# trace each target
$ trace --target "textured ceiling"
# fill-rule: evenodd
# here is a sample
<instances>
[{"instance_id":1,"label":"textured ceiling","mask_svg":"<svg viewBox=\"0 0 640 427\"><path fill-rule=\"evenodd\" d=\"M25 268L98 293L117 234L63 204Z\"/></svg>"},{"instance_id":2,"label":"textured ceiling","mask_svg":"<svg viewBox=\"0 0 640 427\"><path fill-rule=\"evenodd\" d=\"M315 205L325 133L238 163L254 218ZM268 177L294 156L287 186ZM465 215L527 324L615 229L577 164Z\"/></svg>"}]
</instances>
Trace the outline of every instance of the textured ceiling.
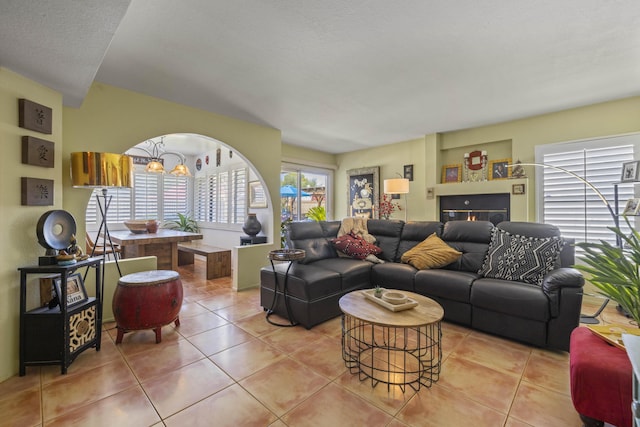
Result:
<instances>
[{"instance_id":1,"label":"textured ceiling","mask_svg":"<svg viewBox=\"0 0 640 427\"><path fill-rule=\"evenodd\" d=\"M58 1L4 0L0 3L0 64L63 92L67 105L79 105L94 76L97 81L280 129L284 142L337 153L406 140L426 134L478 126L640 94L640 3L636 0L457 0L453 1L405 0L396 3L385 0L212 0Z\"/></svg>"}]
</instances>

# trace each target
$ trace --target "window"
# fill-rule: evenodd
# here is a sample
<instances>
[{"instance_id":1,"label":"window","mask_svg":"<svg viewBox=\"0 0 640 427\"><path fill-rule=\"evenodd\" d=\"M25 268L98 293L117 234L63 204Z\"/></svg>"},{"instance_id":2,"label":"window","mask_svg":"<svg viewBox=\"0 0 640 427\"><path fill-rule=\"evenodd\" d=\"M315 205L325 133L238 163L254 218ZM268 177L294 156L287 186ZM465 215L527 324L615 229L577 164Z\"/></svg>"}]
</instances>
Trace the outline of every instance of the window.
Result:
<instances>
[{"instance_id":1,"label":"window","mask_svg":"<svg viewBox=\"0 0 640 427\"><path fill-rule=\"evenodd\" d=\"M326 216L329 211L327 197L330 179L332 175L331 171L318 168L300 167L300 169L293 165L286 165L281 172L281 221L289 219L296 221L306 220L310 210L324 212Z\"/></svg>"},{"instance_id":2,"label":"window","mask_svg":"<svg viewBox=\"0 0 640 427\"><path fill-rule=\"evenodd\" d=\"M607 228L615 225L611 213L595 191L575 177L562 171L551 168L543 168L537 175L537 195L538 217L545 223L554 224L561 229L563 236L574 238L578 241L594 241L604 240L616 244L615 235ZM615 186L620 180L623 163L634 159L635 146L640 142L639 135L593 140L540 146L536 150L536 162L542 163L565 169L576 174L591 183L606 199L615 213ZM627 200L634 197L634 184L618 184L619 213ZM626 228L625 220L620 220L621 228Z\"/></svg>"},{"instance_id":3,"label":"window","mask_svg":"<svg viewBox=\"0 0 640 427\"><path fill-rule=\"evenodd\" d=\"M247 209L247 180L248 172L246 168L236 168L196 178L195 183L196 192L194 214L196 220L213 223L232 224L242 224L245 220Z\"/></svg>"}]
</instances>

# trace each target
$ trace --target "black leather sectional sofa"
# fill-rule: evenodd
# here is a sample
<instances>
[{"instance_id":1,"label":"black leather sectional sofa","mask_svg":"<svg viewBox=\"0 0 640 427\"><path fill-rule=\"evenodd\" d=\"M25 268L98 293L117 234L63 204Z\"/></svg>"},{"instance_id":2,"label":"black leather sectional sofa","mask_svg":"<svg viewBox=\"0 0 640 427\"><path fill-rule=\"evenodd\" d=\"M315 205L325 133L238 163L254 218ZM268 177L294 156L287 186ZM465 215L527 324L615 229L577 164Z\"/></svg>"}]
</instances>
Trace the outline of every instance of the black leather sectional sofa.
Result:
<instances>
[{"instance_id":1,"label":"black leather sectional sofa","mask_svg":"<svg viewBox=\"0 0 640 427\"><path fill-rule=\"evenodd\" d=\"M482 266L490 246L494 225L490 222L449 221L445 224L438 222L410 222L382 220L368 220L368 232L377 238L376 244L383 252L377 256L386 262L377 264L362 260L339 257L330 240L338 234L340 222L297 222L290 225L288 235L288 247L306 250L306 259L292 263L287 280L287 298L292 314L296 321L308 328L341 314L338 303L341 296L354 290L376 286L411 291L427 296L439 302L445 310L445 320L540 347L568 350L571 331L578 326L582 299L583 278L580 272L570 267L574 262L574 247L566 239L552 271L547 274L540 285L485 277L478 273ZM402 254L422 241L434 232L450 246L463 254L458 260L442 268L421 270L400 262ZM501 222L497 227L514 235L541 238L561 235L557 227L545 224L518 222ZM273 302L276 282L273 269L269 266L261 269L261 305L267 310ZM274 310L277 314L286 315L282 289L288 264L282 263L275 266L279 286L277 303Z\"/></svg>"}]
</instances>

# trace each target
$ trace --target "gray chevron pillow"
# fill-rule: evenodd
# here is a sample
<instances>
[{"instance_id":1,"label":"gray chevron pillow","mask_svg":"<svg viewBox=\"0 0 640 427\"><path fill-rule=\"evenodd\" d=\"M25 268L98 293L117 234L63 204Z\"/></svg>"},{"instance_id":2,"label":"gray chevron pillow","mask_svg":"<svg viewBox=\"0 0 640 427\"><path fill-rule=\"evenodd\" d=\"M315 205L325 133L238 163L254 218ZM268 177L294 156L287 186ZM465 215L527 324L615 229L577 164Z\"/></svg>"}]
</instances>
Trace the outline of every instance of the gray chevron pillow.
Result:
<instances>
[{"instance_id":1,"label":"gray chevron pillow","mask_svg":"<svg viewBox=\"0 0 640 427\"><path fill-rule=\"evenodd\" d=\"M545 275L554 268L563 244L561 237L535 238L511 234L496 227L492 232L492 237L488 251L483 264L478 273L485 277L524 282L540 286Z\"/></svg>"}]
</instances>

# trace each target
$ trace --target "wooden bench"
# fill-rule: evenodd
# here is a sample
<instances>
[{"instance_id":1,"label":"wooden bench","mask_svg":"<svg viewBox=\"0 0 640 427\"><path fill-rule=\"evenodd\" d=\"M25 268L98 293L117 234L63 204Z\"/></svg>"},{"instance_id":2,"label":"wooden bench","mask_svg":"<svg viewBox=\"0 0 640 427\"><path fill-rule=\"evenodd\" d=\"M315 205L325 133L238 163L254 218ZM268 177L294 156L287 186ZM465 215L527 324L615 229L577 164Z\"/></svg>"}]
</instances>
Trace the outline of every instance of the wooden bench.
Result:
<instances>
[{"instance_id":1,"label":"wooden bench","mask_svg":"<svg viewBox=\"0 0 640 427\"><path fill-rule=\"evenodd\" d=\"M178 244L178 265L194 264L194 254L200 255L206 257L206 276L207 280L223 277L231 275L231 250L213 246L198 240L197 241L183 242Z\"/></svg>"}]
</instances>

